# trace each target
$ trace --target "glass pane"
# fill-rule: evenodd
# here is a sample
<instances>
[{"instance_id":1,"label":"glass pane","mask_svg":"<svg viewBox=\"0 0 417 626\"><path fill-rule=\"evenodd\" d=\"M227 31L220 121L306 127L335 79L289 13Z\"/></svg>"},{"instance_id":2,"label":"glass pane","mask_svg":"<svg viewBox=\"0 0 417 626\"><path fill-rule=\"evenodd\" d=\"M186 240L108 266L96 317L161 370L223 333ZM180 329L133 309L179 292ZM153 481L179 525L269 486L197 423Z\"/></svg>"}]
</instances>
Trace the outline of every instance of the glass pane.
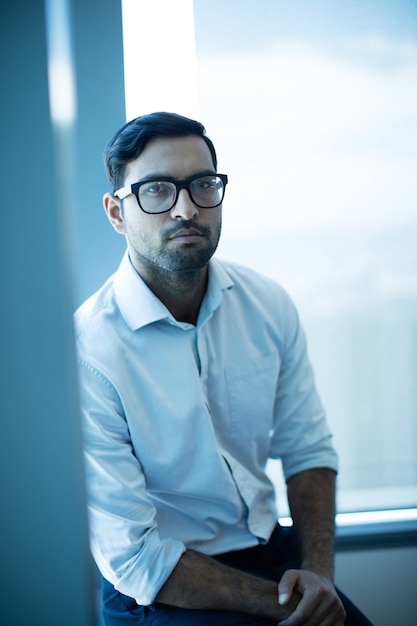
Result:
<instances>
[{"instance_id":1,"label":"glass pane","mask_svg":"<svg viewBox=\"0 0 417 626\"><path fill-rule=\"evenodd\" d=\"M417 175L417 12L415 4L365 1L325 2L247 1L195 0L194 4L201 118L218 148L220 170L228 172L229 182L224 210L224 230L219 256L251 265L281 282L295 299L306 330L318 384L333 429L341 463L339 479L339 511L415 506L417 502ZM205 78L217 74L216 89Z\"/></svg>"}]
</instances>

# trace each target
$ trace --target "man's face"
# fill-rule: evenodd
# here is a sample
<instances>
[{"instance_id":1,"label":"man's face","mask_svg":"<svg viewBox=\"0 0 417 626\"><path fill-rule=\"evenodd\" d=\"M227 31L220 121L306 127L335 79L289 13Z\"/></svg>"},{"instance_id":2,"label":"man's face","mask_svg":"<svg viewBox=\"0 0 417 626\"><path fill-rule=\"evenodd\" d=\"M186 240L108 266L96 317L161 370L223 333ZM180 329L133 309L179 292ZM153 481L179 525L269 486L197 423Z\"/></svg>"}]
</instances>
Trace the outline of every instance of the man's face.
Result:
<instances>
[{"instance_id":1,"label":"man's face","mask_svg":"<svg viewBox=\"0 0 417 626\"><path fill-rule=\"evenodd\" d=\"M130 256L133 264L139 273L145 276L154 270L187 271L200 269L206 266L217 246L221 228L221 206L208 209L198 208L192 202L186 189L181 189L175 206L169 212L158 214L146 214L140 209L136 197L132 193L123 200L123 213L114 206L105 206L109 218L116 230L126 235ZM215 173L210 151L203 139L197 136L190 136L178 138L158 138L148 143L141 155L127 166L124 186L143 180L153 178L157 180L172 179L183 180L193 175Z\"/></svg>"}]
</instances>

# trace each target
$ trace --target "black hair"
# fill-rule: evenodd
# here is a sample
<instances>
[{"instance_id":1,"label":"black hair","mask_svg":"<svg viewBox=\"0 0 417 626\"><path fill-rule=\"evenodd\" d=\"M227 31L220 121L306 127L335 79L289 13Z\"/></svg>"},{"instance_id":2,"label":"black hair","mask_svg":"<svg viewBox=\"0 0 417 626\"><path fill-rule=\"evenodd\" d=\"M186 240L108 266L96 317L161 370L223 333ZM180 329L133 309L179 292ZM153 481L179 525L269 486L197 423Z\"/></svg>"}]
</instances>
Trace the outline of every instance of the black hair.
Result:
<instances>
[{"instance_id":1,"label":"black hair","mask_svg":"<svg viewBox=\"0 0 417 626\"><path fill-rule=\"evenodd\" d=\"M204 126L199 122L174 113L162 112L157 112L141 116L128 122L117 131L106 147L104 154L104 163L112 194L124 185L125 169L128 163L136 159L142 152L149 141L161 137L171 138L195 135L201 137L209 148L213 161L214 169L217 170L217 158L213 143L207 136Z\"/></svg>"}]
</instances>

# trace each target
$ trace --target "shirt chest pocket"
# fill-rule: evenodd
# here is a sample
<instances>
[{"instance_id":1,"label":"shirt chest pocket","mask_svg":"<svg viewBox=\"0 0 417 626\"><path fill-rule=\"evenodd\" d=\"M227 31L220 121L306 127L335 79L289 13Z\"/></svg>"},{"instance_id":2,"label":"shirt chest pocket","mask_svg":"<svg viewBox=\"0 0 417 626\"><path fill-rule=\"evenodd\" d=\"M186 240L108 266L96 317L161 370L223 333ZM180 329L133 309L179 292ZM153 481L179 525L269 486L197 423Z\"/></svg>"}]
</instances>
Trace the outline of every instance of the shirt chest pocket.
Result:
<instances>
[{"instance_id":1,"label":"shirt chest pocket","mask_svg":"<svg viewBox=\"0 0 417 626\"><path fill-rule=\"evenodd\" d=\"M229 405L229 416L232 436L245 439L246 437L260 440L269 438L273 417L276 391L280 365L280 361L278 352L274 352L260 357L255 360L243 362L226 368L226 380Z\"/></svg>"}]
</instances>

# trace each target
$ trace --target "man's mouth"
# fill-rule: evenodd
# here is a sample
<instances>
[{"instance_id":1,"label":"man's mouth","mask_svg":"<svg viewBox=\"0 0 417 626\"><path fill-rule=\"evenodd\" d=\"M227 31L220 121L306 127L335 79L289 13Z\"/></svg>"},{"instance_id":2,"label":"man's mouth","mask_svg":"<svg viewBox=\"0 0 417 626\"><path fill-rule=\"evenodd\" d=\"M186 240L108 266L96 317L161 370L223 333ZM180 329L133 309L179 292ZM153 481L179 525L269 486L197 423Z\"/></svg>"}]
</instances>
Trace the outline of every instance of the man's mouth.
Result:
<instances>
[{"instance_id":1,"label":"man's mouth","mask_svg":"<svg viewBox=\"0 0 417 626\"><path fill-rule=\"evenodd\" d=\"M206 236L201 232L201 231L195 228L183 228L169 235L168 240L173 242L180 243L194 243L199 241Z\"/></svg>"}]
</instances>

